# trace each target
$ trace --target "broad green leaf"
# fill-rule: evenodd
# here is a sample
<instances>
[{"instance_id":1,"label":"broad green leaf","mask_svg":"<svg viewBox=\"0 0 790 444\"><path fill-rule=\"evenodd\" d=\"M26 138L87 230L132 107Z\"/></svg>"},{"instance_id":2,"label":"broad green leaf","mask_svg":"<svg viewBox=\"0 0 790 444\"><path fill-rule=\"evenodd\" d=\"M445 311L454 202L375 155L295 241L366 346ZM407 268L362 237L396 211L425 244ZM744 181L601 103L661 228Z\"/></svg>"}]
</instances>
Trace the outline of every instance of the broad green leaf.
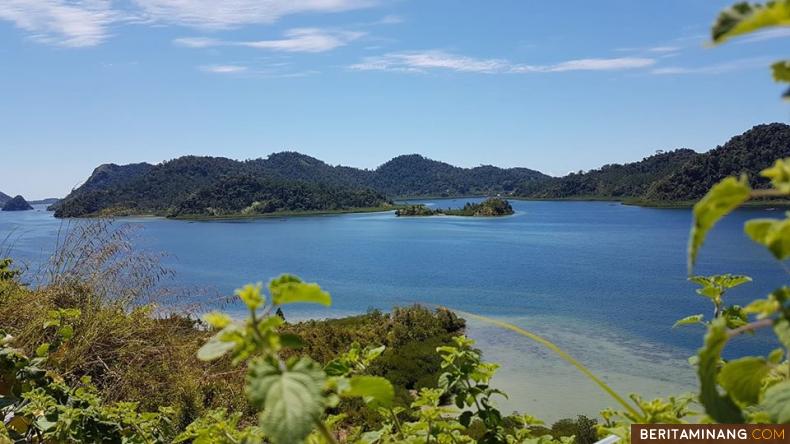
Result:
<instances>
[{"instance_id":1,"label":"broad green leaf","mask_svg":"<svg viewBox=\"0 0 790 444\"><path fill-rule=\"evenodd\" d=\"M235 343L223 341L220 338L222 331L212 336L198 351L197 354L198 359L205 361L211 361L220 358L235 347Z\"/></svg>"},{"instance_id":2,"label":"broad green leaf","mask_svg":"<svg viewBox=\"0 0 790 444\"><path fill-rule=\"evenodd\" d=\"M790 349L790 322L786 319L781 319L776 322L774 326L774 331L776 335L780 342L785 348Z\"/></svg>"},{"instance_id":3,"label":"broad green leaf","mask_svg":"<svg viewBox=\"0 0 790 444\"><path fill-rule=\"evenodd\" d=\"M260 416L260 425L269 440L276 444L286 444L301 443L311 432L323 413L324 401L321 392L325 376L319 365L307 357L302 357L286 370L282 370L260 358L251 365L247 378L246 391L251 404L263 410Z\"/></svg>"},{"instance_id":4,"label":"broad green leaf","mask_svg":"<svg viewBox=\"0 0 790 444\"><path fill-rule=\"evenodd\" d=\"M790 0L777 0L761 4L752 4L745 2L738 3L731 7L721 12L712 29L712 36L714 43L721 43L732 37L750 33L769 27L790 25Z\"/></svg>"},{"instance_id":5,"label":"broad green leaf","mask_svg":"<svg viewBox=\"0 0 790 444\"><path fill-rule=\"evenodd\" d=\"M276 305L281 305L291 303L315 303L327 306L331 305L331 298L329 294L321 289L319 285L314 283L304 283L295 276L287 275L283 275L271 281L269 287L272 298L272 302Z\"/></svg>"},{"instance_id":6,"label":"broad green leaf","mask_svg":"<svg viewBox=\"0 0 790 444\"><path fill-rule=\"evenodd\" d=\"M68 341L73 338L74 334L74 330L72 326L70 325L63 325L65 326L60 327L57 332L60 337L65 341Z\"/></svg>"},{"instance_id":7,"label":"broad green leaf","mask_svg":"<svg viewBox=\"0 0 790 444\"><path fill-rule=\"evenodd\" d=\"M777 219L754 219L746 222L744 229L746 233L753 241L766 247L778 260L785 260L790 258L790 219L779 220Z\"/></svg>"},{"instance_id":8,"label":"broad green leaf","mask_svg":"<svg viewBox=\"0 0 790 444\"><path fill-rule=\"evenodd\" d=\"M769 415L773 423L782 424L786 424L790 423L790 381L785 381L769 387L766 391L763 402L760 404Z\"/></svg>"},{"instance_id":9,"label":"broad green leaf","mask_svg":"<svg viewBox=\"0 0 790 444\"><path fill-rule=\"evenodd\" d=\"M49 343L42 343L36 350L36 356L40 357L44 357L45 356L49 353L50 345Z\"/></svg>"},{"instance_id":10,"label":"broad green leaf","mask_svg":"<svg viewBox=\"0 0 790 444\"><path fill-rule=\"evenodd\" d=\"M339 359L335 359L326 364L324 369L327 375L332 376L343 376L349 373L351 369L347 363Z\"/></svg>"},{"instance_id":11,"label":"broad green leaf","mask_svg":"<svg viewBox=\"0 0 790 444\"><path fill-rule=\"evenodd\" d=\"M780 304L775 300L770 298L768 299L759 299L752 302L743 309L745 314L757 314L759 318L764 318L773 314L780 309Z\"/></svg>"},{"instance_id":12,"label":"broad green leaf","mask_svg":"<svg viewBox=\"0 0 790 444\"><path fill-rule=\"evenodd\" d=\"M674 323L673 328L684 325L703 324L704 315L700 314L688 316L677 321Z\"/></svg>"},{"instance_id":13,"label":"broad green leaf","mask_svg":"<svg viewBox=\"0 0 790 444\"><path fill-rule=\"evenodd\" d=\"M693 220L688 249L688 265L690 273L696 260L700 248L703 244L708 232L712 229L719 220L749 199L751 189L745 176L739 178L729 177L714 185L709 191L693 208Z\"/></svg>"},{"instance_id":14,"label":"broad green leaf","mask_svg":"<svg viewBox=\"0 0 790 444\"><path fill-rule=\"evenodd\" d=\"M386 346L383 345L375 348L366 349L365 354L364 361L367 366L380 356L385 350Z\"/></svg>"},{"instance_id":15,"label":"broad green leaf","mask_svg":"<svg viewBox=\"0 0 790 444\"><path fill-rule=\"evenodd\" d=\"M778 364L782 362L784 355L784 350L781 348L775 348L769 355L767 361L773 364Z\"/></svg>"},{"instance_id":16,"label":"broad green leaf","mask_svg":"<svg viewBox=\"0 0 790 444\"><path fill-rule=\"evenodd\" d=\"M245 304L250 310L255 310L262 306L265 301L263 296L261 293L262 283L258 283L256 284L249 284L240 289L236 289L236 294Z\"/></svg>"},{"instance_id":17,"label":"broad green leaf","mask_svg":"<svg viewBox=\"0 0 790 444\"><path fill-rule=\"evenodd\" d=\"M769 179L770 179L772 186L782 192L786 193L790 193L790 158L786 158L784 159L779 159L775 161L774 165L761 171L760 175Z\"/></svg>"},{"instance_id":18,"label":"broad green leaf","mask_svg":"<svg viewBox=\"0 0 790 444\"><path fill-rule=\"evenodd\" d=\"M722 366L718 379L720 384L728 393L732 398L747 405L757 404L763 380L771 369L765 359L757 357L747 357L731 361Z\"/></svg>"},{"instance_id":19,"label":"broad green leaf","mask_svg":"<svg viewBox=\"0 0 790 444\"><path fill-rule=\"evenodd\" d=\"M772 66L772 70L773 76L775 81L780 82L790 82L790 60L782 60L784 61L775 62Z\"/></svg>"},{"instance_id":20,"label":"broad green leaf","mask_svg":"<svg viewBox=\"0 0 790 444\"><path fill-rule=\"evenodd\" d=\"M204 315L205 322L214 328L221 329L225 327L231 323L232 319L227 315L223 313L215 312L211 312Z\"/></svg>"},{"instance_id":21,"label":"broad green leaf","mask_svg":"<svg viewBox=\"0 0 790 444\"><path fill-rule=\"evenodd\" d=\"M700 384L700 401L704 407L707 414L716 421L722 423L743 423L744 419L740 409L727 394L720 395L717 382L722 351L727 341L727 329L725 320L720 318L711 322L706 336L704 345L698 353L698 373Z\"/></svg>"},{"instance_id":22,"label":"broad green leaf","mask_svg":"<svg viewBox=\"0 0 790 444\"><path fill-rule=\"evenodd\" d=\"M727 290L752 281L751 277L740 275L725 274L723 275L701 276L692 276L688 280L701 286L703 288L697 289L697 293L701 295L709 298L719 303L723 295Z\"/></svg>"},{"instance_id":23,"label":"broad green leaf","mask_svg":"<svg viewBox=\"0 0 790 444\"><path fill-rule=\"evenodd\" d=\"M384 407L390 407L394 399L394 389L391 383L387 379L376 376L354 376L349 381L348 387L341 395L347 397L363 397L367 404Z\"/></svg>"}]
</instances>

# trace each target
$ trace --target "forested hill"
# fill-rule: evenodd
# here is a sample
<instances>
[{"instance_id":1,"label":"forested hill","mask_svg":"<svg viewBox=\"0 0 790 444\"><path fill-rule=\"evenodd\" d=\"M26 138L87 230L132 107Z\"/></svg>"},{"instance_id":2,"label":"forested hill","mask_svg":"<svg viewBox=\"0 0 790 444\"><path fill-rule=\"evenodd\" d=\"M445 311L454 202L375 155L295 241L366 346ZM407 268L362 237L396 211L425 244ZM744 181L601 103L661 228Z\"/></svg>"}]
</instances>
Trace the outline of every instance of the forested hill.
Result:
<instances>
[{"instance_id":1,"label":"forested hill","mask_svg":"<svg viewBox=\"0 0 790 444\"><path fill-rule=\"evenodd\" d=\"M157 165L139 164L122 166L112 165L99 166L84 184L52 207L57 217L76 217L101 214L108 215L150 214L172 216L218 216L263 214L288 211L338 211L389 205L385 196L367 188L325 183L315 180L310 182L284 179L284 175L267 172L258 161L238 161L225 158L186 156Z\"/></svg>"},{"instance_id":2,"label":"forested hill","mask_svg":"<svg viewBox=\"0 0 790 444\"><path fill-rule=\"evenodd\" d=\"M741 135L733 137L730 141L702 155L694 157L680 168L655 183L643 198L647 200L658 201L690 201L699 199L719 180L727 176L748 173L753 187L766 187L769 182L756 173L773 164L774 160L790 157L790 126L782 123L771 124L759 125Z\"/></svg>"},{"instance_id":3,"label":"forested hill","mask_svg":"<svg viewBox=\"0 0 790 444\"><path fill-rule=\"evenodd\" d=\"M690 149L679 149L674 151L657 154L636 162L624 164L610 164L597 169L582 173L572 173L563 177L551 179L542 183L526 184L517 189L515 194L519 196L542 199L582 199L586 198L601 199L617 199L638 197L644 195L655 182L678 170L689 161L701 155Z\"/></svg>"},{"instance_id":4,"label":"forested hill","mask_svg":"<svg viewBox=\"0 0 790 444\"><path fill-rule=\"evenodd\" d=\"M540 199L596 199L631 200L657 204L697 200L715 182L728 175L749 173L756 187L761 185L757 173L778 158L790 157L790 126L778 123L757 126L719 147L703 154L687 149L662 152L634 163L608 165L587 172L552 178L537 171L524 168L505 169L492 166L462 168L414 154L399 156L372 170L330 165L320 160L295 152L274 153L267 158L239 161L217 157L185 156L156 165L143 163L120 166L109 164L98 167L84 184L52 207L58 217L73 217L101 214L220 215L268 213L282 211L330 211L381 206L398 197L480 195L498 195Z\"/></svg>"},{"instance_id":5,"label":"forested hill","mask_svg":"<svg viewBox=\"0 0 790 444\"><path fill-rule=\"evenodd\" d=\"M185 156L157 165L143 163L122 166L109 164L98 167L82 186L72 192L62 201L52 206L58 217L75 217L98 214L228 215L238 211L320 211L382 206L390 198L404 196L454 196L464 194L510 193L519 183L544 180L549 177L536 171L523 168L504 169L488 166L467 169L428 159L418 155L399 156L374 170L329 165L322 161L296 152L281 152L264 159L238 161L225 158Z\"/></svg>"},{"instance_id":6,"label":"forested hill","mask_svg":"<svg viewBox=\"0 0 790 444\"><path fill-rule=\"evenodd\" d=\"M715 183L727 176L748 173L755 187L765 183L757 174L763 169L771 165L775 159L790 157L790 126L780 123L757 125L741 135L734 137L724 145L702 154L684 148L654 155L634 163L607 165L601 168L582 173L572 173L566 176L539 183L526 184L518 188L514 194L526 198L559 199L597 199L632 200L650 204L688 202L699 199Z\"/></svg>"},{"instance_id":7,"label":"forested hill","mask_svg":"<svg viewBox=\"0 0 790 444\"><path fill-rule=\"evenodd\" d=\"M438 161L428 159L420 155L412 154L397 157L382 165L372 172L371 186L391 196L443 196L478 195L504 193L510 194L522 183L543 182L551 177L537 171L525 168L511 168L505 169L492 166L481 166L473 168L462 168Z\"/></svg>"}]
</instances>

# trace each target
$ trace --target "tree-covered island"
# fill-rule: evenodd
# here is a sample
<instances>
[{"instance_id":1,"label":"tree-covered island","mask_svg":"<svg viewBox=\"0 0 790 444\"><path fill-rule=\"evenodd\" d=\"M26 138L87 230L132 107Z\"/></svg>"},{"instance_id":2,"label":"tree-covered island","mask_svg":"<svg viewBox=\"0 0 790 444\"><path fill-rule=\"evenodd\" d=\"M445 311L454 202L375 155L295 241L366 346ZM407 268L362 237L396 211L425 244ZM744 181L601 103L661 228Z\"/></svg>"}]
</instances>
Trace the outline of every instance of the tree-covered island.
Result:
<instances>
[{"instance_id":1,"label":"tree-covered island","mask_svg":"<svg viewBox=\"0 0 790 444\"><path fill-rule=\"evenodd\" d=\"M422 204L412 205L396 210L396 216L425 216L444 215L457 216L480 217L489 217L511 215L515 212L507 200L496 197L494 198L489 198L482 202L478 203L467 203L460 209L443 208L432 209Z\"/></svg>"}]
</instances>

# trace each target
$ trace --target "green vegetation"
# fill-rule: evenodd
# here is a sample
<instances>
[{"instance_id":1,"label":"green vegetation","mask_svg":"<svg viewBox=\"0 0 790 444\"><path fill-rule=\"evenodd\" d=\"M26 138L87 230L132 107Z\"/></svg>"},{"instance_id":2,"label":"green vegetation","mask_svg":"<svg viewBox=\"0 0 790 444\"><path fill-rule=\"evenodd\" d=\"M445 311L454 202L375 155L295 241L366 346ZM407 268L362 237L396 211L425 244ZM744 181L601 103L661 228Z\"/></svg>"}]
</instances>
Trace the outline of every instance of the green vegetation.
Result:
<instances>
[{"instance_id":1,"label":"green vegetation","mask_svg":"<svg viewBox=\"0 0 790 444\"><path fill-rule=\"evenodd\" d=\"M630 442L630 424L729 423L790 424L790 287L782 286L744 306L728 305L727 291L750 281L745 275L693 276L692 271L708 234L722 218L750 200L790 197L790 157L778 160L759 173L770 185L756 189L748 175L730 176L714 184L694 207L688 250L689 279L700 286L697 293L709 300L715 310L709 320L699 313L679 320L676 326L700 324L707 330L699 352L690 360L699 378L699 393L652 400L634 394L624 398L575 359L544 338L508 323L471 315L536 341L566 360L609 395L618 408L601 411L601 423L584 418L561 421L548 429L531 415L502 415L493 401L504 394L490 384L498 366L484 361L473 342L460 334L465 324L449 310L397 309L389 316L374 312L357 318L287 325L282 308L297 302L330 306L332 298L323 288L290 275L279 276L267 284L249 284L235 293L248 312L240 321L218 311L205 314L203 323L187 317L157 314L151 300L162 273L150 256L126 253L123 236L107 231L107 224L81 226L76 245L68 236L48 272L49 284L33 289L24 285L8 259L0 263L0 442L257 443L289 444L305 442L313 444L461 443L550 444L587 443L613 433ZM771 25L790 25L790 0L757 5L740 4L723 13L712 32L716 41ZM781 267L790 257L790 212L781 219L751 219L744 224L745 235L771 253ZM729 340L758 331L772 331L779 347L763 356L722 357ZM99 236L106 232L113 243Z\"/></svg>"},{"instance_id":2,"label":"green vegetation","mask_svg":"<svg viewBox=\"0 0 790 444\"><path fill-rule=\"evenodd\" d=\"M525 181L546 179L544 175L528 169L503 169L488 167L465 169L434 161L416 155L399 157L372 171L329 165L316 159L295 152L272 154L269 158L241 162L223 158L186 156L157 165L137 164L123 166L103 165L96 169L87 181L63 200L52 205L56 217L77 217L99 215L153 215L187 217L192 216L236 216L270 214L281 212L312 212L335 211L388 206L390 201L384 196L424 196L493 193L512 190L516 185Z\"/></svg>"},{"instance_id":3,"label":"green vegetation","mask_svg":"<svg viewBox=\"0 0 790 444\"><path fill-rule=\"evenodd\" d=\"M703 154L684 149L654 155L635 163L607 165L599 169L571 174L544 182L528 184L516 190L516 196L533 199L621 200L631 204L658 206L691 206L715 183L725 177L732 175L749 174L754 188L767 187L767 182L756 173L771 165L775 159L790 156L790 126L780 123L756 126L742 135L736 136L723 145Z\"/></svg>"},{"instance_id":4,"label":"green vegetation","mask_svg":"<svg viewBox=\"0 0 790 444\"><path fill-rule=\"evenodd\" d=\"M2 211L22 211L31 210L34 208L20 195L18 195L13 198L7 201L2 207Z\"/></svg>"},{"instance_id":5,"label":"green vegetation","mask_svg":"<svg viewBox=\"0 0 790 444\"><path fill-rule=\"evenodd\" d=\"M456 216L479 217L487 217L511 215L515 212L507 200L499 198L489 198L484 201L479 203L466 203L461 209L431 209L424 205L412 205L396 210L396 216L426 216L443 215Z\"/></svg>"},{"instance_id":6,"label":"green vegetation","mask_svg":"<svg viewBox=\"0 0 790 444\"><path fill-rule=\"evenodd\" d=\"M544 183L527 184L517 189L515 194L521 197L540 199L604 199L615 200L642 196L646 193L653 183L680 169L683 165L700 154L688 149L681 149L651 156L637 162L620 165L616 164L605 165L599 169L586 172L572 173L563 177L550 179Z\"/></svg>"}]
</instances>

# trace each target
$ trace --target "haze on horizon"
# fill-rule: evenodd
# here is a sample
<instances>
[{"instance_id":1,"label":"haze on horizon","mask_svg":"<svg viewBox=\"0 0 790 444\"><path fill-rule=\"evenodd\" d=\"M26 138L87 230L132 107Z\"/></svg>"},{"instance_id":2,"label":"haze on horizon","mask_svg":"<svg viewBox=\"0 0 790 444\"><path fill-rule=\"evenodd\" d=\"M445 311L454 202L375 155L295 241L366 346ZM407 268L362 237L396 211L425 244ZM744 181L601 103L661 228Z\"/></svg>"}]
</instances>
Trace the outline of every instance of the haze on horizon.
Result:
<instances>
[{"instance_id":1,"label":"haze on horizon","mask_svg":"<svg viewBox=\"0 0 790 444\"><path fill-rule=\"evenodd\" d=\"M609 163L635 161L657 151L685 147L704 152L759 123L789 120L766 66L785 50L787 29L771 30L713 50L704 48L711 19L730 1L670 0L659 2L603 1L592 10L587 2L468 1L461 7L453 1L379 0L227 0L220 4L207 0L132 0L125 2L106 0L8 0L0 3L0 54L5 61L0 70L0 143L5 157L0 169L0 191L33 199L63 196L102 163L158 162L188 154L220 156L238 159L263 157L282 150L294 150L331 163L371 169L398 155L415 153L463 167L490 164L503 167L524 166L556 176Z\"/></svg>"}]
</instances>

